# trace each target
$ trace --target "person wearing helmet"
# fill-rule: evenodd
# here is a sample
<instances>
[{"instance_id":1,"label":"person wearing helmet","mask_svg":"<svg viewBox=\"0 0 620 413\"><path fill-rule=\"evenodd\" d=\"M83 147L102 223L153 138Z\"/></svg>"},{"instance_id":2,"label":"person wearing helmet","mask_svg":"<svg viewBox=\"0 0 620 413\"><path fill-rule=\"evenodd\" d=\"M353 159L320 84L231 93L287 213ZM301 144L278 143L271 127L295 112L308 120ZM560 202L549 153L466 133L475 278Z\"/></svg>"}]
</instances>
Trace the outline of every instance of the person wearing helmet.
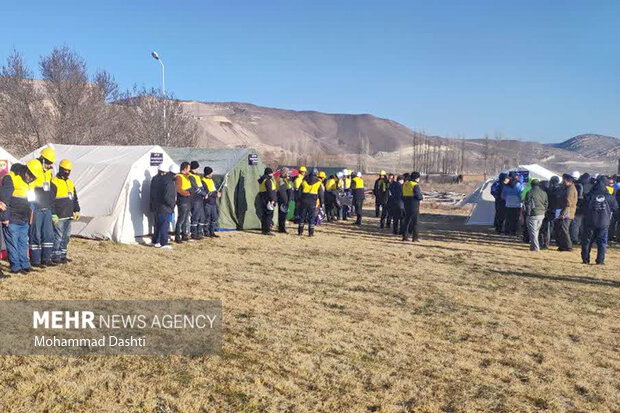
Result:
<instances>
[{"instance_id":1,"label":"person wearing helmet","mask_svg":"<svg viewBox=\"0 0 620 413\"><path fill-rule=\"evenodd\" d=\"M389 182L385 171L381 170L378 177L375 181L373 190L373 194L375 197L375 217L379 218L381 214L386 208L385 206L387 201L388 187ZM381 228L385 227L383 221L381 224Z\"/></svg>"},{"instance_id":2,"label":"person wearing helmet","mask_svg":"<svg viewBox=\"0 0 620 413\"><path fill-rule=\"evenodd\" d=\"M9 173L3 177L0 189L0 201L4 206L0 211L0 219L7 250L11 273L30 273L30 263L28 257L28 236L31 217L31 211L29 203L34 199L34 191L30 189L30 184L43 176L44 172L41 162L37 159L29 161L26 165L20 164L14 164Z\"/></svg>"},{"instance_id":3,"label":"person wearing helmet","mask_svg":"<svg viewBox=\"0 0 620 413\"><path fill-rule=\"evenodd\" d=\"M299 223L301 218L300 193L300 187L303 180L304 180L307 173L307 168L303 165L298 168L298 173L293 181L293 185L295 205L294 218L292 222Z\"/></svg>"},{"instance_id":4,"label":"person wearing helmet","mask_svg":"<svg viewBox=\"0 0 620 413\"><path fill-rule=\"evenodd\" d=\"M69 177L72 170L72 164L69 160L65 159L59 163L59 170L56 176L52 179L50 192L52 200L52 218L54 225L55 234L52 255L52 265L65 264L68 262L67 255L68 245L70 241L71 229L71 224L72 220L78 220L80 216L80 208L76 189L74 183Z\"/></svg>"},{"instance_id":5,"label":"person wearing helmet","mask_svg":"<svg viewBox=\"0 0 620 413\"><path fill-rule=\"evenodd\" d=\"M29 236L30 246L30 256L31 264L36 267L41 266L52 265L52 253L54 242L54 227L52 219L52 199L50 191L53 174L52 168L56 158L55 152L51 147L47 147L42 150L38 160L42 165L44 172L42 176L31 183L30 188L34 190L34 201L31 201L31 209L33 210L32 219Z\"/></svg>"},{"instance_id":6,"label":"person wearing helmet","mask_svg":"<svg viewBox=\"0 0 620 413\"><path fill-rule=\"evenodd\" d=\"M325 204L327 221L331 222L335 219L336 215L336 205L338 197L337 195L338 187L338 178L334 175L330 175L330 177L326 180L324 184L325 194Z\"/></svg>"},{"instance_id":7,"label":"person wearing helmet","mask_svg":"<svg viewBox=\"0 0 620 413\"><path fill-rule=\"evenodd\" d=\"M218 220L217 199L221 197L221 193L216 188L213 179L213 169L208 166L204 168L202 182L205 190L204 205L204 215L205 225L203 229L204 235L213 238L220 238L215 232Z\"/></svg>"},{"instance_id":8,"label":"person wearing helmet","mask_svg":"<svg viewBox=\"0 0 620 413\"><path fill-rule=\"evenodd\" d=\"M365 196L365 188L364 183L361 172L357 172L351 181L351 191L353 198L353 204L355 211L356 216L356 220L355 225L362 225L362 218L363 204Z\"/></svg>"},{"instance_id":9,"label":"person wearing helmet","mask_svg":"<svg viewBox=\"0 0 620 413\"><path fill-rule=\"evenodd\" d=\"M180 164L179 171L175 176L175 184L177 195L177 216L175 228L175 243L181 243L189 240L188 228L189 224L189 218L192 204L191 199L191 193L192 185L189 179L190 167L190 163L185 161Z\"/></svg>"},{"instance_id":10,"label":"person wearing helmet","mask_svg":"<svg viewBox=\"0 0 620 413\"><path fill-rule=\"evenodd\" d=\"M168 237L170 230L170 224L176 201L176 192L174 174L170 173L171 168L163 163L158 166L158 174L152 178L150 189L150 209L154 217L154 228L152 242L153 246L157 248L171 249L172 248L168 243Z\"/></svg>"},{"instance_id":11,"label":"person wearing helmet","mask_svg":"<svg viewBox=\"0 0 620 413\"><path fill-rule=\"evenodd\" d=\"M188 178L191 185L190 193L191 207L190 233L192 239L197 240L202 239L205 225L204 208L204 199L206 195L206 192L203 186L202 178L200 177L199 172L200 164L196 161L191 161L190 166L190 172Z\"/></svg>"},{"instance_id":12,"label":"person wearing helmet","mask_svg":"<svg viewBox=\"0 0 620 413\"><path fill-rule=\"evenodd\" d=\"M259 187L259 193L261 204L261 208L257 211L261 220L261 229L263 235L273 236L274 234L270 231L273 224L273 217L277 199L277 185L271 168L267 167L264 171L264 174L258 179Z\"/></svg>"},{"instance_id":13,"label":"person wearing helmet","mask_svg":"<svg viewBox=\"0 0 620 413\"><path fill-rule=\"evenodd\" d=\"M418 225L419 205L423 198L422 192L419 185L420 173L414 170L410 175L408 180L402 185L402 197L404 206L405 214L402 224L401 232L403 241L407 241L410 234L412 235L412 242L419 242L417 223Z\"/></svg>"},{"instance_id":14,"label":"person wearing helmet","mask_svg":"<svg viewBox=\"0 0 620 413\"><path fill-rule=\"evenodd\" d=\"M300 188L300 200L302 211L301 220L298 227L298 235L302 237L304 229L304 225L307 221L308 225L309 236L313 237L316 218L317 199L321 208L324 204L324 187L318 175L318 171L315 168L302 182Z\"/></svg>"}]
</instances>

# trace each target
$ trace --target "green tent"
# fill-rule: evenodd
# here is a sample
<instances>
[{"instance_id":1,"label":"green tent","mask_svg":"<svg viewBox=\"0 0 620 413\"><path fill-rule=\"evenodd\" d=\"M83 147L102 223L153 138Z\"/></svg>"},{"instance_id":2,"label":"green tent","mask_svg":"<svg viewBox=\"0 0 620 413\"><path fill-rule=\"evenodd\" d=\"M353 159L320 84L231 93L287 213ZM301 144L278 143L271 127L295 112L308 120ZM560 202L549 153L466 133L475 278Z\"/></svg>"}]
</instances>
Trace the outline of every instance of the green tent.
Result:
<instances>
[{"instance_id":1,"label":"green tent","mask_svg":"<svg viewBox=\"0 0 620 413\"><path fill-rule=\"evenodd\" d=\"M222 196L218 203L219 218L218 229L260 229L261 225L257 212L258 190L258 180L263 173L266 166L260 160L257 151L251 148L228 148L222 149L200 148L181 148L165 147L164 149L175 162L180 165L184 161L197 161L200 165L200 172L207 166L211 167L214 172L214 181L218 189L222 192ZM275 214L274 221L277 221L277 214Z\"/></svg>"}]
</instances>

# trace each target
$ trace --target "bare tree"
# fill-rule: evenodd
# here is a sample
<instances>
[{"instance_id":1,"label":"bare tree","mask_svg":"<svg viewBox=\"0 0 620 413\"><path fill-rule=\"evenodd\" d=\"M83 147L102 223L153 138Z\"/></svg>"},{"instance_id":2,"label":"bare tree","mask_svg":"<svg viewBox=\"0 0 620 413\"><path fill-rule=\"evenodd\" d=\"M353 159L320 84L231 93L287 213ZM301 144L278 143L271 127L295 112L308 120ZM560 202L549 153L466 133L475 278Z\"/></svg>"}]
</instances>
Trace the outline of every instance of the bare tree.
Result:
<instances>
[{"instance_id":1,"label":"bare tree","mask_svg":"<svg viewBox=\"0 0 620 413\"><path fill-rule=\"evenodd\" d=\"M23 155L46 143L48 139L46 126L49 120L50 112L44 101L44 95L39 87L33 79L33 72L25 63L22 55L14 50L7 59L6 63L0 70L0 142L16 154Z\"/></svg>"},{"instance_id":2,"label":"bare tree","mask_svg":"<svg viewBox=\"0 0 620 413\"><path fill-rule=\"evenodd\" d=\"M482 152L484 164L484 178L486 181L488 174L489 161L490 151L490 143L488 134L485 134L483 142L483 152Z\"/></svg>"}]
</instances>

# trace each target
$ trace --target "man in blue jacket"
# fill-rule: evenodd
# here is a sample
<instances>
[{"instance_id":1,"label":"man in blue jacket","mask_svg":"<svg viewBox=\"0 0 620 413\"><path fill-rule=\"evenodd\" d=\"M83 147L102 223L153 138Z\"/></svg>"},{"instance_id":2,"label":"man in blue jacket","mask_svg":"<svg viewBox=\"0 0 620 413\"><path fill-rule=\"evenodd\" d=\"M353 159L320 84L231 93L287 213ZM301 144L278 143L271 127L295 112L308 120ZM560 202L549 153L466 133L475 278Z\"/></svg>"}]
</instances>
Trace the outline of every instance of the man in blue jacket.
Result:
<instances>
[{"instance_id":1,"label":"man in blue jacket","mask_svg":"<svg viewBox=\"0 0 620 413\"><path fill-rule=\"evenodd\" d=\"M521 194L523 187L518 175L514 172L509 172L509 182L503 186L501 195L506 205L506 211L505 234L516 236L519 228L519 222L522 203Z\"/></svg>"},{"instance_id":2,"label":"man in blue jacket","mask_svg":"<svg viewBox=\"0 0 620 413\"><path fill-rule=\"evenodd\" d=\"M502 233L504 225L506 208L505 202L502 198L502 187L509 182L507 174L503 173L500 173L497 181L493 182L491 189L491 193L495 200L495 209L494 226L497 233Z\"/></svg>"},{"instance_id":3,"label":"man in blue jacket","mask_svg":"<svg viewBox=\"0 0 620 413\"><path fill-rule=\"evenodd\" d=\"M603 265L604 263L608 237L608 230L613 214L617 213L618 209L618 205L615 199L608 191L606 187L607 183L607 177L601 176L585 199L586 212L582 237L582 249L581 253L583 264L590 264L590 253L592 244L596 241L597 247L597 251L596 264Z\"/></svg>"}]
</instances>

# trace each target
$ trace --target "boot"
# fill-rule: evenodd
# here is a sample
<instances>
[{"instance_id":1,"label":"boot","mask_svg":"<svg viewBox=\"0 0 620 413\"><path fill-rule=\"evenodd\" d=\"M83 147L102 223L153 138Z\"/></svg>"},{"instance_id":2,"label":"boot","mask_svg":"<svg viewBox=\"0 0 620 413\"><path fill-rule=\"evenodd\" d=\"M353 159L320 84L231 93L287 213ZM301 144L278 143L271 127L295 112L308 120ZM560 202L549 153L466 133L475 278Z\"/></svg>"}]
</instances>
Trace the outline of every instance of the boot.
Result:
<instances>
[{"instance_id":1,"label":"boot","mask_svg":"<svg viewBox=\"0 0 620 413\"><path fill-rule=\"evenodd\" d=\"M298 236L302 236L303 234L303 228L304 230L303 226L299 226L298 229Z\"/></svg>"},{"instance_id":2,"label":"boot","mask_svg":"<svg viewBox=\"0 0 620 413\"><path fill-rule=\"evenodd\" d=\"M182 244L182 239L180 235L175 235L175 239L174 240L175 242L180 244L181 242Z\"/></svg>"},{"instance_id":3,"label":"boot","mask_svg":"<svg viewBox=\"0 0 620 413\"><path fill-rule=\"evenodd\" d=\"M190 239L188 235L187 234L183 234L182 237L182 241L189 241Z\"/></svg>"}]
</instances>

